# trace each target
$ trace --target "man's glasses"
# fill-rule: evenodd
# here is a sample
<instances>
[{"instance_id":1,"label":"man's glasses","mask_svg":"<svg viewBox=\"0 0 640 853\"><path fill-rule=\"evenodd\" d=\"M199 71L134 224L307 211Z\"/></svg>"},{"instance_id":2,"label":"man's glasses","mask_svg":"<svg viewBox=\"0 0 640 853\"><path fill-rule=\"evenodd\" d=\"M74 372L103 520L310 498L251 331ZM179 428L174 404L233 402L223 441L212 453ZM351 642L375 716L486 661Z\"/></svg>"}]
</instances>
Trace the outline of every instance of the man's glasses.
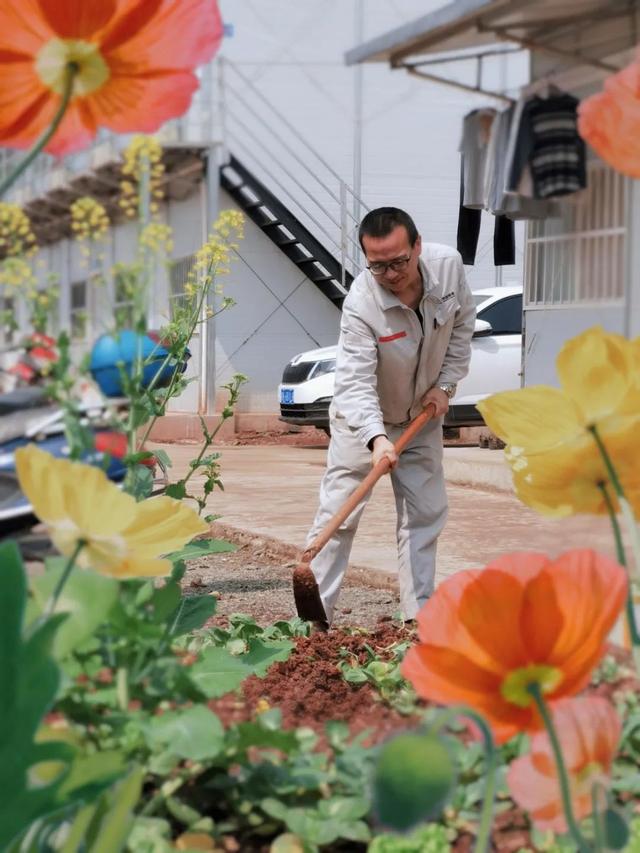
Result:
<instances>
[{"instance_id":1,"label":"man's glasses","mask_svg":"<svg viewBox=\"0 0 640 853\"><path fill-rule=\"evenodd\" d=\"M403 272L411 259L411 255L407 257L400 257L388 262L373 262L367 265L367 269L371 271L375 275L384 275L389 268L395 272Z\"/></svg>"}]
</instances>

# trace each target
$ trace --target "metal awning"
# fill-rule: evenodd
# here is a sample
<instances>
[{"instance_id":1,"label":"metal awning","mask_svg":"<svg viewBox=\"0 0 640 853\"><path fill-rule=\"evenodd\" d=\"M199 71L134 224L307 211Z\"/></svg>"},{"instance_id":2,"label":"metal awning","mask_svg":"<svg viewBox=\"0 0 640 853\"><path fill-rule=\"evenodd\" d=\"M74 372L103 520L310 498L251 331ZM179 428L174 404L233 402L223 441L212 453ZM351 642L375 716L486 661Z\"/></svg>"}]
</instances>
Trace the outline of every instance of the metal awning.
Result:
<instances>
[{"instance_id":1,"label":"metal awning","mask_svg":"<svg viewBox=\"0 0 640 853\"><path fill-rule=\"evenodd\" d=\"M483 57L493 53L497 43L504 42L517 49L545 52L558 58L565 67L581 65L591 66L607 72L618 71L618 67L606 59L638 44L640 29L640 0L455 0L447 5L354 48L344 54L347 65L369 62L388 62L392 68L404 68L413 73L443 82L451 81L420 70L425 67L457 58L476 58L481 65ZM462 86L472 91L485 92L480 86ZM459 56L441 56L453 53Z\"/></svg>"}]
</instances>

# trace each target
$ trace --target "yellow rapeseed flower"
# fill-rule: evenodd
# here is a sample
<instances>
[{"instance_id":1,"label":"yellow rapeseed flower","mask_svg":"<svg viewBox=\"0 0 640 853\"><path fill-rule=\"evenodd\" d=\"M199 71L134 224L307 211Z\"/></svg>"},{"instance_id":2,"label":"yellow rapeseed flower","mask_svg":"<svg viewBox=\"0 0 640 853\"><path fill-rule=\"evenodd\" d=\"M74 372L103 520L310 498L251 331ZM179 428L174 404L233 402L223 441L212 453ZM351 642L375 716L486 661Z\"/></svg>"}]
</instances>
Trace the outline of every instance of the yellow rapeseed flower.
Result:
<instances>
[{"instance_id":1,"label":"yellow rapeseed flower","mask_svg":"<svg viewBox=\"0 0 640 853\"><path fill-rule=\"evenodd\" d=\"M0 202L0 245L6 258L32 254L35 250L36 238L32 231L30 219L24 211L16 204L5 202Z\"/></svg>"},{"instance_id":2,"label":"yellow rapeseed flower","mask_svg":"<svg viewBox=\"0 0 640 853\"><path fill-rule=\"evenodd\" d=\"M85 543L77 559L78 565L115 578L168 575L172 568L171 561L159 557L181 548L196 535L206 532L208 527L191 508L169 497L153 498L137 503L133 497L123 492L98 468L77 462L57 459L33 445L16 450L16 467L21 488L33 507L34 512L46 525L54 545L63 555L72 556L80 543Z\"/></svg>"},{"instance_id":3,"label":"yellow rapeseed flower","mask_svg":"<svg viewBox=\"0 0 640 853\"><path fill-rule=\"evenodd\" d=\"M31 264L22 257L6 257L0 264L0 284L9 294L13 291L26 291L36 286L36 277Z\"/></svg>"},{"instance_id":4,"label":"yellow rapeseed flower","mask_svg":"<svg viewBox=\"0 0 640 853\"><path fill-rule=\"evenodd\" d=\"M89 196L83 196L73 202L70 209L72 219L71 226L75 236L82 241L97 241L105 238L109 228L110 221L105 208L100 202Z\"/></svg>"},{"instance_id":5,"label":"yellow rapeseed flower","mask_svg":"<svg viewBox=\"0 0 640 853\"><path fill-rule=\"evenodd\" d=\"M173 250L172 229L168 224L154 222L149 222L141 231L139 241L141 245L154 252L163 252L168 254Z\"/></svg>"},{"instance_id":6,"label":"yellow rapeseed flower","mask_svg":"<svg viewBox=\"0 0 640 853\"><path fill-rule=\"evenodd\" d=\"M119 204L127 216L133 217L138 213L139 195L139 185L145 176L148 180L148 187L150 198L155 199L161 199L164 195L162 187L165 172L165 168L162 162L162 146L155 137L136 134L123 153L122 179L120 183L121 193ZM151 214L156 214L160 210L156 202L151 202L149 207Z\"/></svg>"}]
</instances>

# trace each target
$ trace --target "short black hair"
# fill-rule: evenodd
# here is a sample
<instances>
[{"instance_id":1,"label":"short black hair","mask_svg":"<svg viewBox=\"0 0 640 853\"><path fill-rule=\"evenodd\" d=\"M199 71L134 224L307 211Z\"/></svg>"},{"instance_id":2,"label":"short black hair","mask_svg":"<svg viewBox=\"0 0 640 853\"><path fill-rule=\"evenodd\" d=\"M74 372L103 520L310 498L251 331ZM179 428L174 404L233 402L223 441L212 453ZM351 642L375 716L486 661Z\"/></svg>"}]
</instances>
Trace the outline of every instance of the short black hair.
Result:
<instances>
[{"instance_id":1,"label":"short black hair","mask_svg":"<svg viewBox=\"0 0 640 853\"><path fill-rule=\"evenodd\" d=\"M363 237L368 236L376 238L387 237L397 226L402 226L406 229L410 245L414 246L419 235L413 219L403 210L393 207L380 207L367 213L361 222L358 235L361 248L364 252Z\"/></svg>"}]
</instances>

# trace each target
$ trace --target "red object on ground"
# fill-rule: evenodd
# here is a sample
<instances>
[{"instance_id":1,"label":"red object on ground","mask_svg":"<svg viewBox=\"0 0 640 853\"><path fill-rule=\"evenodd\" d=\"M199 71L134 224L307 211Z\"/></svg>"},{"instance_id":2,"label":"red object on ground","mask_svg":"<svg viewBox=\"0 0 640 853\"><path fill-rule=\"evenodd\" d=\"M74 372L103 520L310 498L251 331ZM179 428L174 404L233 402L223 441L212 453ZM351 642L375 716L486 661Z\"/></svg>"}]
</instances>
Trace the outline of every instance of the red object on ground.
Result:
<instances>
[{"instance_id":1,"label":"red object on ground","mask_svg":"<svg viewBox=\"0 0 640 853\"><path fill-rule=\"evenodd\" d=\"M96 450L102 453L107 453L114 458L121 459L128 454L128 445L127 436L122 433L114 431L104 431L96 434L94 442ZM140 460L140 463L149 467L155 466L156 460L154 456Z\"/></svg>"}]
</instances>

